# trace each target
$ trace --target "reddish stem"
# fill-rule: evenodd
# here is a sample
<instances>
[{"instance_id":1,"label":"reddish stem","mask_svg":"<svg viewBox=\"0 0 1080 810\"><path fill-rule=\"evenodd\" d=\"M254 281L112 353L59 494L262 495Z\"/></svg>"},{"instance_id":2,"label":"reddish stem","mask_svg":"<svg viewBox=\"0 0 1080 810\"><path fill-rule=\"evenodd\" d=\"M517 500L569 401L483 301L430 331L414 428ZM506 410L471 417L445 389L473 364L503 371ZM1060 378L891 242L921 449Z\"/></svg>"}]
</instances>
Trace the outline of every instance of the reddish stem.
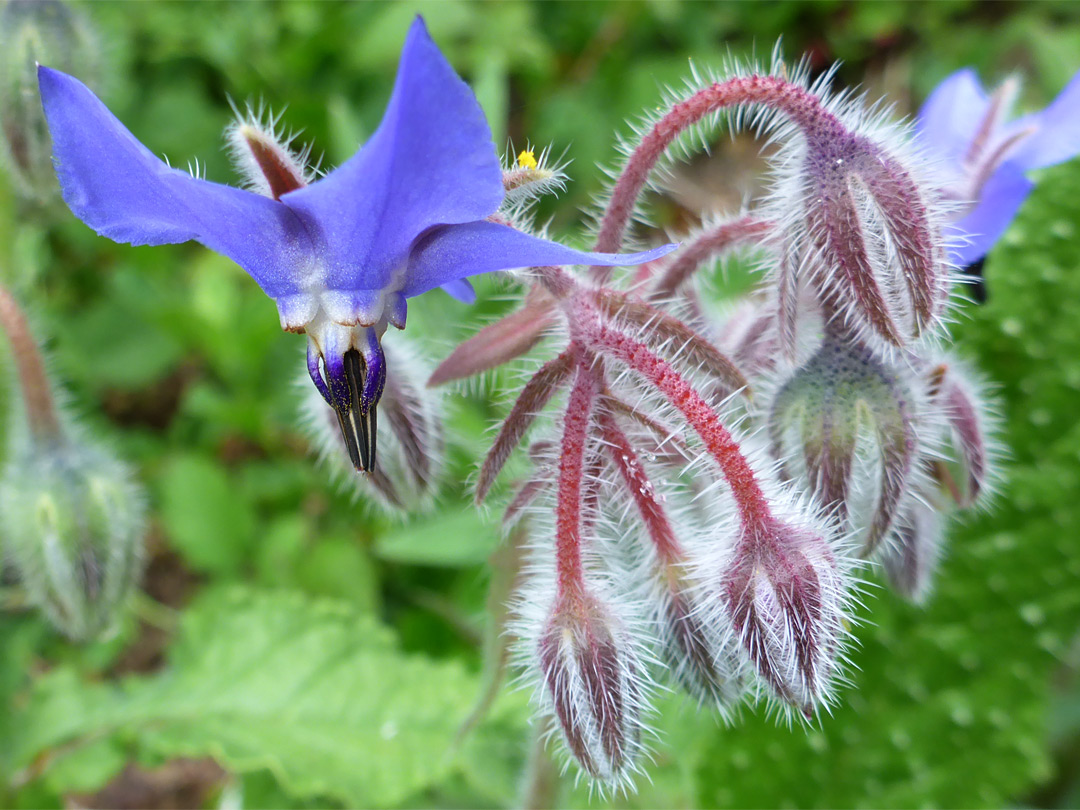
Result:
<instances>
[{"instance_id":1,"label":"reddish stem","mask_svg":"<svg viewBox=\"0 0 1080 810\"><path fill-rule=\"evenodd\" d=\"M760 240L774 228L775 223L750 216L746 216L739 219L724 223L700 234L692 241L675 254L675 258L664 268L650 295L651 300L656 301L670 296L711 256L740 242Z\"/></svg>"},{"instance_id":2,"label":"reddish stem","mask_svg":"<svg viewBox=\"0 0 1080 810\"><path fill-rule=\"evenodd\" d=\"M750 75L712 84L677 104L657 122L632 154L616 184L602 221L594 250L601 252L615 252L621 247L623 236L637 200L653 167L679 134L714 111L738 105L759 104L778 110L810 136L841 135L845 130L839 120L825 109L820 99L802 87L775 76Z\"/></svg>"},{"instance_id":3,"label":"reddish stem","mask_svg":"<svg viewBox=\"0 0 1080 810\"><path fill-rule=\"evenodd\" d=\"M15 361L29 426L34 438L54 440L60 436L60 429L48 380L44 370L43 359L27 323L25 316L14 298L6 288L0 285L0 324L7 335Z\"/></svg>"},{"instance_id":4,"label":"reddish stem","mask_svg":"<svg viewBox=\"0 0 1080 810\"><path fill-rule=\"evenodd\" d=\"M617 358L649 380L684 416L693 429L700 435L708 451L718 463L731 488L739 508L744 527L758 529L772 520L771 511L754 473L730 432L724 427L715 411L673 367L643 344L621 333L601 324L591 336L591 342L596 348Z\"/></svg>"},{"instance_id":5,"label":"reddish stem","mask_svg":"<svg viewBox=\"0 0 1080 810\"><path fill-rule=\"evenodd\" d=\"M556 510L556 558L558 594L560 599L569 597L576 598L583 596L585 587L581 553L581 515L584 456L590 417L597 393L595 377L586 360L582 358L579 362L574 385L569 396L565 417L559 464Z\"/></svg>"},{"instance_id":6,"label":"reddish stem","mask_svg":"<svg viewBox=\"0 0 1080 810\"><path fill-rule=\"evenodd\" d=\"M598 418L603 438L608 444L608 453L632 497L655 547L658 558L667 566L676 562L681 558L681 549L664 509L656 497L654 489L628 439L616 423L610 412L601 409Z\"/></svg>"}]
</instances>

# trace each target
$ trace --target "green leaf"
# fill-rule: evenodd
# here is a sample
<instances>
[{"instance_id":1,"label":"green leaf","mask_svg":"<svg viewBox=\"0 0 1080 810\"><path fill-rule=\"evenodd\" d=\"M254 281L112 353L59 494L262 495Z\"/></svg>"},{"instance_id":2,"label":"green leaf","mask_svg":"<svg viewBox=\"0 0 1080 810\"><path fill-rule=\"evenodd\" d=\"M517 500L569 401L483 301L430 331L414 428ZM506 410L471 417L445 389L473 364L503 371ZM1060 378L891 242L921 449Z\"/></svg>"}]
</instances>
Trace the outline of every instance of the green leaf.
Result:
<instances>
[{"instance_id":1,"label":"green leaf","mask_svg":"<svg viewBox=\"0 0 1080 810\"><path fill-rule=\"evenodd\" d=\"M164 672L153 676L128 678L117 685L80 682L72 670L58 669L41 678L15 723L14 764L20 770L50 751L55 757L44 772L55 777L68 752L101 739L133 739L141 756L212 756L226 769L239 773L269 770L288 793L296 798L329 797L353 806L382 807L397 805L449 772L449 746L476 690L475 680L460 666L400 652L391 633L372 618L340 602L308 599L296 593L234 589L205 596L187 611ZM86 769L73 769L84 782Z\"/></svg>"},{"instance_id":2,"label":"green leaf","mask_svg":"<svg viewBox=\"0 0 1080 810\"><path fill-rule=\"evenodd\" d=\"M178 456L168 464L159 481L162 519L172 542L194 568L207 572L228 573L238 571L247 557L253 537L255 518L249 502L237 496L235 488L221 467L199 456Z\"/></svg>"},{"instance_id":3,"label":"green leaf","mask_svg":"<svg viewBox=\"0 0 1080 810\"><path fill-rule=\"evenodd\" d=\"M500 541L495 521L487 520L478 508L469 505L462 508L445 511L425 520L413 522L379 537L375 545L376 554L384 560L408 564L454 567L482 564Z\"/></svg>"}]
</instances>

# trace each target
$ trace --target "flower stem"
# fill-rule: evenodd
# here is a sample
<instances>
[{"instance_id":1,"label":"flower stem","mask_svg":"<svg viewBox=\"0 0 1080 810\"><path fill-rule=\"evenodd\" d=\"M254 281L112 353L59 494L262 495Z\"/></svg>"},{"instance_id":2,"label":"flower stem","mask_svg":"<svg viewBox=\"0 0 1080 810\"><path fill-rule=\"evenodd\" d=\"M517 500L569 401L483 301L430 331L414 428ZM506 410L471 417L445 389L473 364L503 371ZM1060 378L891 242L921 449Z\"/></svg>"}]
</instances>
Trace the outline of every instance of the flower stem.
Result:
<instances>
[{"instance_id":1,"label":"flower stem","mask_svg":"<svg viewBox=\"0 0 1080 810\"><path fill-rule=\"evenodd\" d=\"M650 294L650 298L654 301L669 297L711 256L740 242L760 240L773 229L774 223L754 217L747 216L736 220L724 223L700 234L691 242L676 253L674 259L665 267Z\"/></svg>"},{"instance_id":2,"label":"flower stem","mask_svg":"<svg viewBox=\"0 0 1080 810\"><path fill-rule=\"evenodd\" d=\"M60 428L49 383L44 368L42 356L22 310L10 292L0 284L0 325L8 337L16 365L30 430L36 439L57 440L60 436Z\"/></svg>"},{"instance_id":3,"label":"flower stem","mask_svg":"<svg viewBox=\"0 0 1080 810\"><path fill-rule=\"evenodd\" d=\"M646 378L681 412L706 445L708 451L718 463L734 495L744 526L748 528L758 528L772 520L771 510L753 471L730 432L724 427L715 411L690 384L668 363L643 344L602 324L592 336L592 342L600 351L613 355Z\"/></svg>"},{"instance_id":4,"label":"flower stem","mask_svg":"<svg viewBox=\"0 0 1080 810\"><path fill-rule=\"evenodd\" d=\"M754 74L712 84L677 104L653 126L630 157L614 188L602 221L594 250L601 252L618 252L635 204L652 169L679 134L714 111L738 105L759 104L780 111L805 133L820 136L845 132L839 120L824 108L819 98L800 86L779 77Z\"/></svg>"},{"instance_id":5,"label":"flower stem","mask_svg":"<svg viewBox=\"0 0 1080 810\"><path fill-rule=\"evenodd\" d=\"M584 589L584 574L581 557L581 516L584 455L590 417L597 393L595 375L583 358L579 363L573 388L570 393L566 411L559 464L556 512L556 563L558 575L558 591L560 598L582 596Z\"/></svg>"},{"instance_id":6,"label":"flower stem","mask_svg":"<svg viewBox=\"0 0 1080 810\"><path fill-rule=\"evenodd\" d=\"M608 444L609 455L637 507L638 511L656 550L657 557L665 564L672 564L682 556L680 546L662 505L657 498L653 487L627 437L619 427L609 411L601 409L598 419L604 441Z\"/></svg>"}]
</instances>

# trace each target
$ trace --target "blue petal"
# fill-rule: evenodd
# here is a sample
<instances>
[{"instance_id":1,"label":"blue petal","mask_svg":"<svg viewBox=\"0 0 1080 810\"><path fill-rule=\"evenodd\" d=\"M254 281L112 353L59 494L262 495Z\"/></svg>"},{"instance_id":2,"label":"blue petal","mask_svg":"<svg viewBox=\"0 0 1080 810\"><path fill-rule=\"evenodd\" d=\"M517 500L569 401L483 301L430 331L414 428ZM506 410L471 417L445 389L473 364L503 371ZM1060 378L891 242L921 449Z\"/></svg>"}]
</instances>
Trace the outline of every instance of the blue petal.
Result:
<instances>
[{"instance_id":1,"label":"blue petal","mask_svg":"<svg viewBox=\"0 0 1080 810\"><path fill-rule=\"evenodd\" d=\"M965 267L977 261L987 254L992 246L1006 231L1034 184L1026 178L1021 168L1010 162L1006 162L990 177L984 186L979 202L967 216L947 229L950 259L958 266Z\"/></svg>"},{"instance_id":2,"label":"blue petal","mask_svg":"<svg viewBox=\"0 0 1080 810\"><path fill-rule=\"evenodd\" d=\"M85 85L69 75L41 66L38 71L42 99L52 139L54 159L65 202L76 215L97 232L116 241L139 245L171 244L194 240L233 259L252 275L266 293L275 298L300 291L293 274L308 264L312 246L298 217L284 205L246 191L193 178L189 174L168 167L135 138Z\"/></svg>"},{"instance_id":3,"label":"blue petal","mask_svg":"<svg viewBox=\"0 0 1080 810\"><path fill-rule=\"evenodd\" d=\"M327 286L332 289L384 289L402 266L412 242L432 225L463 223L482 219L497 209L503 198L501 170L487 122L473 92L455 73L430 38L420 17L416 19L405 43L392 96L378 130L360 152L322 180L282 197L284 203L307 214L321 228L327 262Z\"/></svg>"},{"instance_id":4,"label":"blue petal","mask_svg":"<svg viewBox=\"0 0 1080 810\"><path fill-rule=\"evenodd\" d=\"M972 141L989 108L989 100L974 71L969 68L954 73L937 86L928 98L919 112L916 122L916 129L924 144L937 155L954 159L962 156Z\"/></svg>"},{"instance_id":5,"label":"blue petal","mask_svg":"<svg viewBox=\"0 0 1080 810\"><path fill-rule=\"evenodd\" d=\"M409 259L402 293L411 298L434 288L465 277L503 269L555 265L625 266L641 264L663 256L675 249L678 245L671 244L642 253L626 254L588 253L532 236L504 225L482 221L436 228L417 243Z\"/></svg>"},{"instance_id":6,"label":"blue petal","mask_svg":"<svg viewBox=\"0 0 1080 810\"><path fill-rule=\"evenodd\" d=\"M443 290L454 298L464 303L471 304L476 301L476 293L471 283L466 279L462 278L440 286Z\"/></svg>"},{"instance_id":7,"label":"blue petal","mask_svg":"<svg viewBox=\"0 0 1080 810\"><path fill-rule=\"evenodd\" d=\"M1080 153L1080 72L1078 72L1052 103L1043 111L1017 120L1009 125L1004 133L1005 136L1029 126L1037 127L1035 133L1025 140L1009 155L1008 159L1026 170L1051 166L1068 160Z\"/></svg>"}]
</instances>

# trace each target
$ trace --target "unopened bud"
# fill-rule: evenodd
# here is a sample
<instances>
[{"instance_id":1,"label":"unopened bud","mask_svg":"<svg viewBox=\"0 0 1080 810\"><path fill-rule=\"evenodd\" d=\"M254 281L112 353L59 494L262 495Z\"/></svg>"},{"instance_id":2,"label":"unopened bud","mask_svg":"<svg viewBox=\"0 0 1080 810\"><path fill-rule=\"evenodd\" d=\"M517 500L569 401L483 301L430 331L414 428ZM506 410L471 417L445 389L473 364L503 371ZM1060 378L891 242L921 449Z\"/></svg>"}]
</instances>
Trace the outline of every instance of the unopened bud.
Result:
<instances>
[{"instance_id":1,"label":"unopened bud","mask_svg":"<svg viewBox=\"0 0 1080 810\"><path fill-rule=\"evenodd\" d=\"M811 718L817 706L829 697L844 631L847 589L836 559L826 540L814 530L774 520L747 529L736 545L728 570L724 573L721 588L730 621L751 663L776 697Z\"/></svg>"},{"instance_id":2,"label":"unopened bud","mask_svg":"<svg viewBox=\"0 0 1080 810\"><path fill-rule=\"evenodd\" d=\"M636 658L626 632L601 602L585 593L559 598L536 643L545 701L553 712L570 752L585 771L599 781L617 784L626 780L633 769L641 749L640 735L643 667Z\"/></svg>"},{"instance_id":3,"label":"unopened bud","mask_svg":"<svg viewBox=\"0 0 1080 810\"><path fill-rule=\"evenodd\" d=\"M701 600L705 592L691 587L684 572L668 565L662 573L654 605L663 658L678 684L698 701L716 706L723 712L737 703L745 694L748 684L745 672L728 648L725 635Z\"/></svg>"},{"instance_id":4,"label":"unopened bud","mask_svg":"<svg viewBox=\"0 0 1080 810\"><path fill-rule=\"evenodd\" d=\"M7 549L33 603L39 606L60 630L74 640L90 640L108 629L137 581L141 568L144 515L142 494L124 465L101 448L87 442L58 440L54 442L18 441L0 481L0 524Z\"/></svg>"},{"instance_id":5,"label":"unopened bud","mask_svg":"<svg viewBox=\"0 0 1080 810\"><path fill-rule=\"evenodd\" d=\"M9 0L0 11L0 152L19 192L32 200L42 202L58 195L59 189L51 159L51 144L38 91L36 63L46 64L77 76L91 84L95 83L99 69L97 39L80 13L59 0Z\"/></svg>"},{"instance_id":6,"label":"unopened bud","mask_svg":"<svg viewBox=\"0 0 1080 810\"><path fill-rule=\"evenodd\" d=\"M890 543L883 554L882 561L885 573L891 585L898 593L915 602L922 602L928 594L940 555L942 540L942 518L936 509L920 499L913 502L900 518Z\"/></svg>"},{"instance_id":7,"label":"unopened bud","mask_svg":"<svg viewBox=\"0 0 1080 810\"><path fill-rule=\"evenodd\" d=\"M783 463L786 476L804 479L823 506L836 510L846 527L858 536L865 554L872 552L886 535L908 493L915 443L914 419L911 397L899 374L861 344L836 337L827 337L820 350L785 383L774 398L768 423L773 455Z\"/></svg>"}]
</instances>

